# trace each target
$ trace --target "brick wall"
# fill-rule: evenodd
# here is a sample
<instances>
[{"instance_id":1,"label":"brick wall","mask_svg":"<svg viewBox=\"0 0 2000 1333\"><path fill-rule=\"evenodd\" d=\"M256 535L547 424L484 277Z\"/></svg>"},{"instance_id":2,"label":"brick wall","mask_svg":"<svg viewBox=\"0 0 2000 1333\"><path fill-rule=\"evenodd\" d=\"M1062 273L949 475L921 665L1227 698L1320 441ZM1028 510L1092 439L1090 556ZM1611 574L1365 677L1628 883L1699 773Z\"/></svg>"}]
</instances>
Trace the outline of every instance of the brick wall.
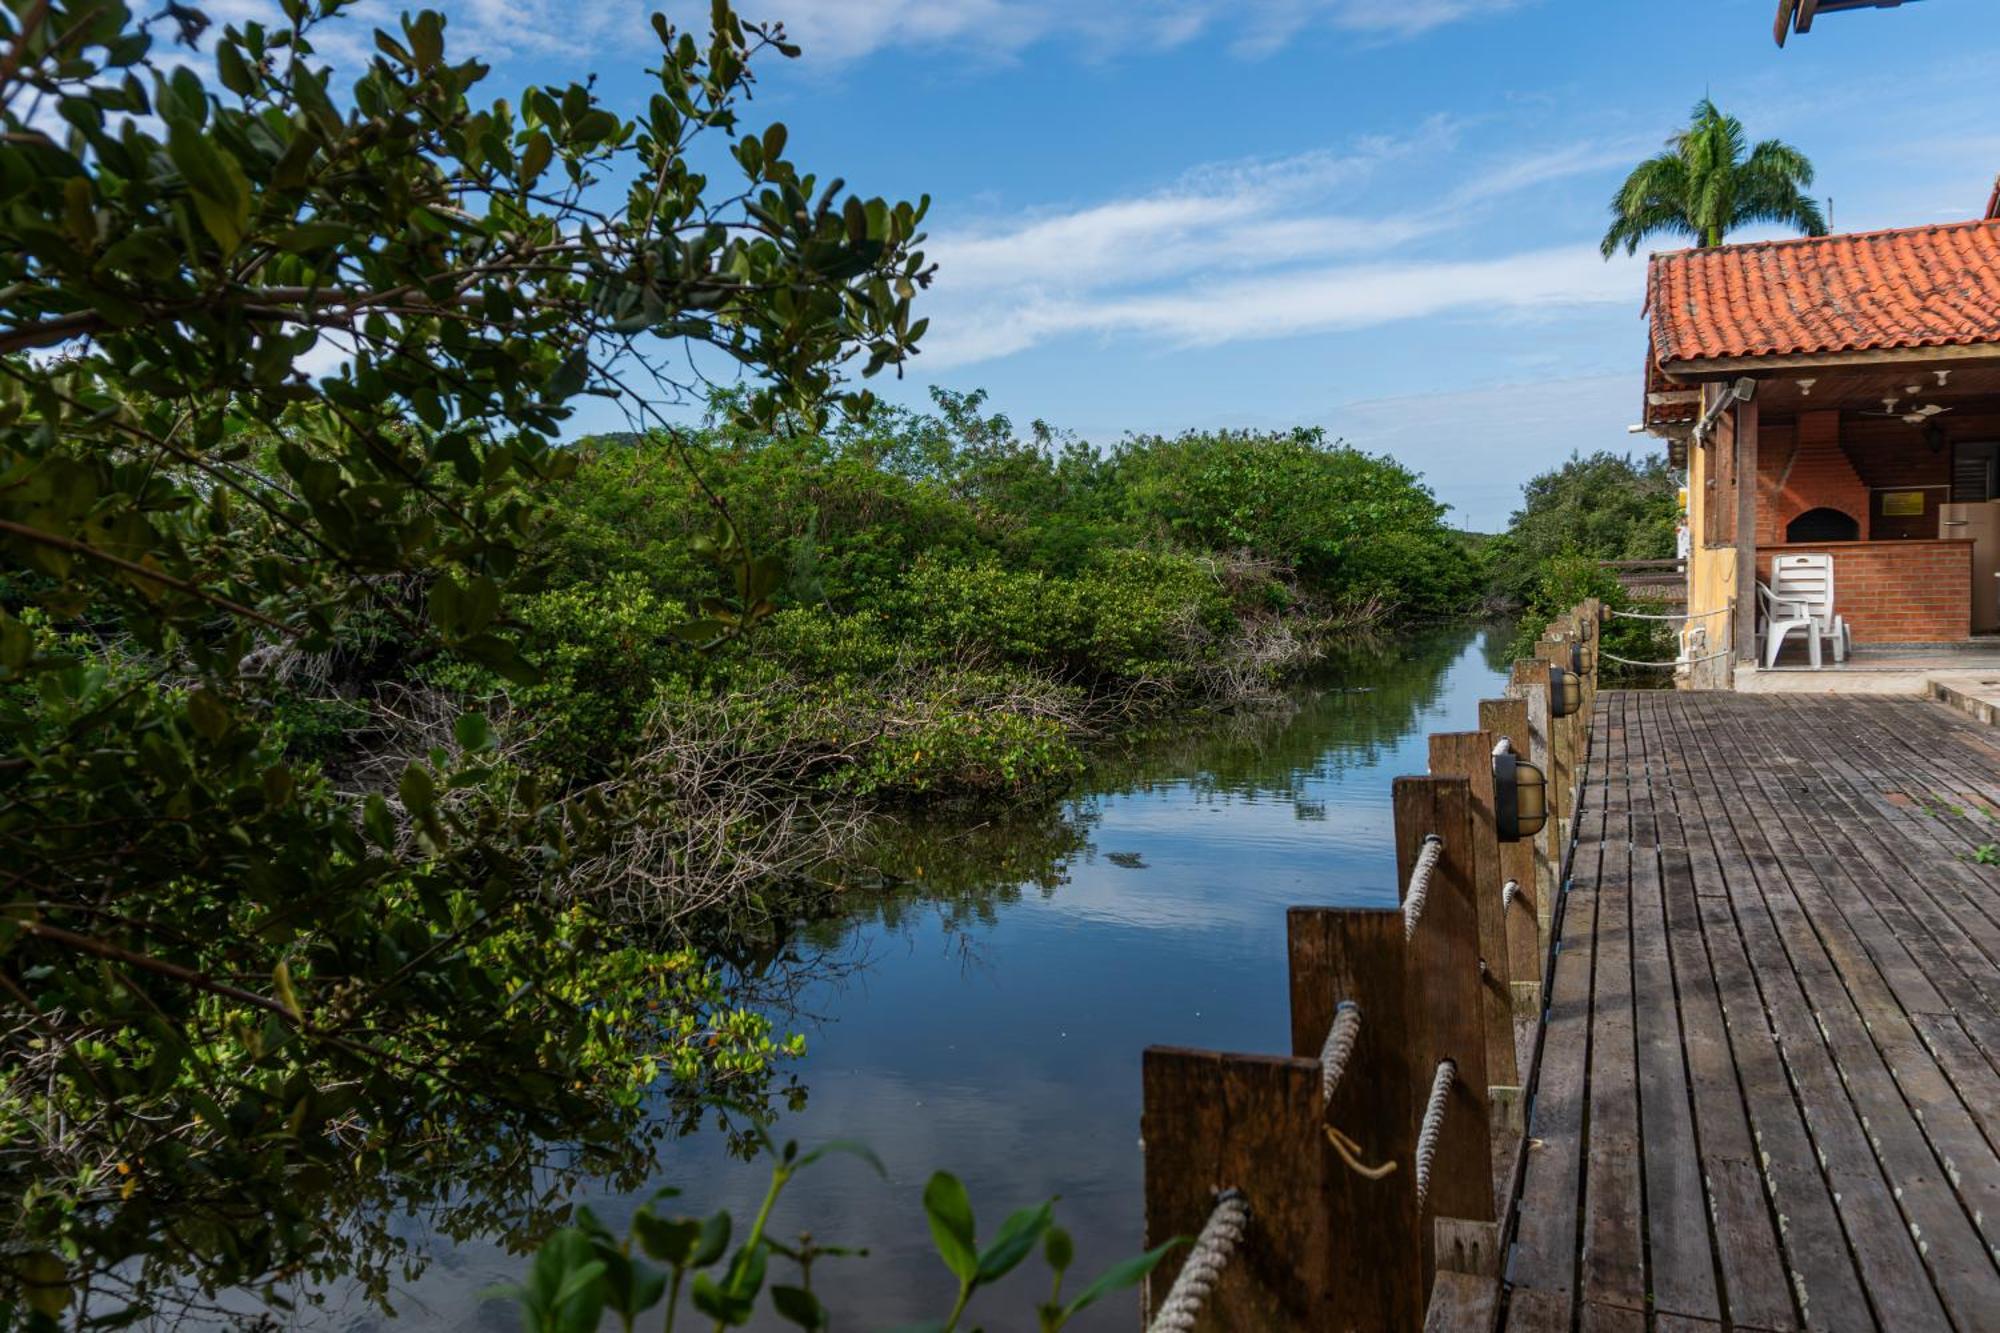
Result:
<instances>
[{"instance_id":1,"label":"brick wall","mask_svg":"<svg viewBox=\"0 0 2000 1333\"><path fill-rule=\"evenodd\" d=\"M1782 543L1787 526L1800 515L1814 508L1833 508L1854 519L1864 537L1869 536L1870 490L1841 444L1841 419L1837 410L1801 413L1790 428L1772 426L1760 432L1758 454L1758 545Z\"/></svg>"},{"instance_id":2,"label":"brick wall","mask_svg":"<svg viewBox=\"0 0 2000 1333\"><path fill-rule=\"evenodd\" d=\"M1971 542L1917 540L1911 541L1782 545L1774 549L1781 553L1828 552L1834 555L1834 609L1848 623L1854 643L1926 643L1963 641L1971 636ZM1768 581L1773 548L1758 550L1758 579Z\"/></svg>"}]
</instances>

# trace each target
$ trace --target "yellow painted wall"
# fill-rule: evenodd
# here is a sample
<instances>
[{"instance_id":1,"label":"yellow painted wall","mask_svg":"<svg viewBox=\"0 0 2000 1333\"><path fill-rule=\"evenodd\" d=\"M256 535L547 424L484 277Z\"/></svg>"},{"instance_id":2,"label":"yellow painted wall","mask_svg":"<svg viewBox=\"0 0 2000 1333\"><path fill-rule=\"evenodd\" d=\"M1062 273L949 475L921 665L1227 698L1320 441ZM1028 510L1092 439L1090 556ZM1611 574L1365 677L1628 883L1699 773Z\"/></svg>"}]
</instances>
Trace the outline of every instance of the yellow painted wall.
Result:
<instances>
[{"instance_id":1,"label":"yellow painted wall","mask_svg":"<svg viewBox=\"0 0 2000 1333\"><path fill-rule=\"evenodd\" d=\"M1692 543L1688 574L1689 656L1698 658L1723 650L1729 643L1732 619L1727 610L1737 593L1737 552L1734 545L1711 546L1702 539L1709 528L1705 506L1711 501L1706 476L1717 443L1705 448L1691 443L1688 450L1689 521ZM1697 688L1727 688L1730 679L1729 658L1696 663L1681 684ZM1734 506L1736 498L1733 492L1717 492L1714 501Z\"/></svg>"}]
</instances>

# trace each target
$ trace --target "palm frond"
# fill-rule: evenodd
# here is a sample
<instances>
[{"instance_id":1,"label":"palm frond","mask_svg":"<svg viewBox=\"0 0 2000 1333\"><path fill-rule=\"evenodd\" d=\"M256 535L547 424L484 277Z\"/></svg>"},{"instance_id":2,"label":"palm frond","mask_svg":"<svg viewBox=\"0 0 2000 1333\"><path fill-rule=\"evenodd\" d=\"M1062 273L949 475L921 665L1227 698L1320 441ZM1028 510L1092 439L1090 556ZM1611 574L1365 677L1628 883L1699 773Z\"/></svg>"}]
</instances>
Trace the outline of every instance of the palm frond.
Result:
<instances>
[{"instance_id":1,"label":"palm frond","mask_svg":"<svg viewBox=\"0 0 2000 1333\"><path fill-rule=\"evenodd\" d=\"M1607 259L1622 245L1633 254L1647 236L1663 230L1685 235L1686 227L1671 224L1686 214L1690 179L1684 159L1673 153L1664 153L1637 164L1617 193L1610 207L1614 219L1599 248Z\"/></svg>"}]
</instances>

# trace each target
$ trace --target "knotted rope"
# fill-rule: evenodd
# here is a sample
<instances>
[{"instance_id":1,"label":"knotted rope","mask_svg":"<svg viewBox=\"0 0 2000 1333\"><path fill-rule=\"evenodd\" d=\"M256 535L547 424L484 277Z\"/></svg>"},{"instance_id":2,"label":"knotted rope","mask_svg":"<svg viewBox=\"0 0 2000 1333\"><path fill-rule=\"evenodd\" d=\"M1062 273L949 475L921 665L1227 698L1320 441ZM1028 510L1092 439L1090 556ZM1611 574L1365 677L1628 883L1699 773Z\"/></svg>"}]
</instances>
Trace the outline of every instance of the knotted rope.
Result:
<instances>
[{"instance_id":1,"label":"knotted rope","mask_svg":"<svg viewBox=\"0 0 2000 1333\"><path fill-rule=\"evenodd\" d=\"M1495 757L1513 752L1513 745L1511 737L1502 735L1495 743L1491 752Z\"/></svg>"},{"instance_id":2,"label":"knotted rope","mask_svg":"<svg viewBox=\"0 0 2000 1333\"><path fill-rule=\"evenodd\" d=\"M1415 1181L1418 1206L1422 1208L1427 1197L1431 1171L1450 1091L1456 1076L1455 1061L1446 1059L1439 1062L1420 1127L1415 1152Z\"/></svg>"},{"instance_id":3,"label":"knotted rope","mask_svg":"<svg viewBox=\"0 0 2000 1333\"><path fill-rule=\"evenodd\" d=\"M1509 879L1502 886L1501 895L1503 911L1510 907L1512 903L1520 894L1520 886L1517 880Z\"/></svg>"},{"instance_id":4,"label":"knotted rope","mask_svg":"<svg viewBox=\"0 0 2000 1333\"><path fill-rule=\"evenodd\" d=\"M1432 874L1443 849L1443 838L1434 834L1427 834L1412 868L1403 904L1406 939L1413 937L1423 912Z\"/></svg>"},{"instance_id":5,"label":"knotted rope","mask_svg":"<svg viewBox=\"0 0 2000 1333\"><path fill-rule=\"evenodd\" d=\"M1357 1005L1351 1001L1340 1001L1319 1056L1322 1069L1322 1103L1330 1102L1345 1071L1359 1035L1361 1016Z\"/></svg>"},{"instance_id":6,"label":"knotted rope","mask_svg":"<svg viewBox=\"0 0 2000 1333\"><path fill-rule=\"evenodd\" d=\"M1184 1264L1148 1328L1148 1333L1192 1333L1203 1305L1246 1232L1250 1214L1248 1201L1240 1191L1230 1188L1218 1193L1212 1211L1193 1245Z\"/></svg>"}]
</instances>

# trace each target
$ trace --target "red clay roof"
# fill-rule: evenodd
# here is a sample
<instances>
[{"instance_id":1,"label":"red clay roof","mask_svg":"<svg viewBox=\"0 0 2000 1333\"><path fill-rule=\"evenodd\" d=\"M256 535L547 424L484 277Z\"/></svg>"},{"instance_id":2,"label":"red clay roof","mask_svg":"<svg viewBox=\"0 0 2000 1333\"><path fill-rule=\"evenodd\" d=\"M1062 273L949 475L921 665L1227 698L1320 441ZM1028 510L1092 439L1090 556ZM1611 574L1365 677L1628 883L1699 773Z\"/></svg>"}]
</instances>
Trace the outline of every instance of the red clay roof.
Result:
<instances>
[{"instance_id":1,"label":"red clay roof","mask_svg":"<svg viewBox=\"0 0 2000 1333\"><path fill-rule=\"evenodd\" d=\"M1894 230L1736 245L1655 255L1650 260L1647 297L1654 360L1658 365L1763 356L1814 355L1853 351L2000 344L2000 219Z\"/></svg>"}]
</instances>

